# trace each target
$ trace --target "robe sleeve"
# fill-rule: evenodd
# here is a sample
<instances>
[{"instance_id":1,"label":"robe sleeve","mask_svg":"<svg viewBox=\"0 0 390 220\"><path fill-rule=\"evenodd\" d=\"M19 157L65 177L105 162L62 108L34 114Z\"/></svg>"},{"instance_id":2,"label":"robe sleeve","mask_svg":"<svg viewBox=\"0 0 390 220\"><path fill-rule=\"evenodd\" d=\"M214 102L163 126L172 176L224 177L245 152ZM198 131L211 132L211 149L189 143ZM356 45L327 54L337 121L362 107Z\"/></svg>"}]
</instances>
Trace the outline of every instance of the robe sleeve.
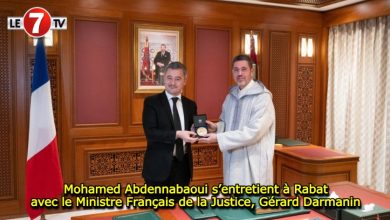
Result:
<instances>
[{"instance_id":1,"label":"robe sleeve","mask_svg":"<svg viewBox=\"0 0 390 220\"><path fill-rule=\"evenodd\" d=\"M217 132L215 133L221 133L225 132L225 113L223 110L219 118L219 122L217 122ZM227 103L229 98L229 93L225 98L224 102L222 106L222 109L226 108Z\"/></svg>"},{"instance_id":2,"label":"robe sleeve","mask_svg":"<svg viewBox=\"0 0 390 220\"><path fill-rule=\"evenodd\" d=\"M237 130L224 132L225 133L218 133L217 136L218 143L221 151L225 151L252 145L258 142L263 136L269 132L272 126L275 121L275 114L273 105L270 94L265 93L257 97L257 99L254 101L259 104L253 106L252 110L244 111L251 115L249 121L249 123Z\"/></svg>"}]
</instances>

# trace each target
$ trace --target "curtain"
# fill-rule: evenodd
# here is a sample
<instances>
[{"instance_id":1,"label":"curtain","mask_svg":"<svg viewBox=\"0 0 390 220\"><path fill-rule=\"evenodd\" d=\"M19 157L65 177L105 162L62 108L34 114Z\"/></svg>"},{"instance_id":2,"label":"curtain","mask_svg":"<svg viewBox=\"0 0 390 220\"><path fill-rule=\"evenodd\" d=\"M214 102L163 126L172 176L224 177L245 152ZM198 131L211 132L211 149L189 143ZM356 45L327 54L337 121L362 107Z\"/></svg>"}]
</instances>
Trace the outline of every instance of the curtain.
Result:
<instances>
[{"instance_id":1,"label":"curtain","mask_svg":"<svg viewBox=\"0 0 390 220\"><path fill-rule=\"evenodd\" d=\"M358 184L367 186L378 191L390 194L390 16L376 18L332 27L329 32L328 55L328 78L326 124L326 144L328 148L339 150L359 156L358 171Z\"/></svg>"}]
</instances>

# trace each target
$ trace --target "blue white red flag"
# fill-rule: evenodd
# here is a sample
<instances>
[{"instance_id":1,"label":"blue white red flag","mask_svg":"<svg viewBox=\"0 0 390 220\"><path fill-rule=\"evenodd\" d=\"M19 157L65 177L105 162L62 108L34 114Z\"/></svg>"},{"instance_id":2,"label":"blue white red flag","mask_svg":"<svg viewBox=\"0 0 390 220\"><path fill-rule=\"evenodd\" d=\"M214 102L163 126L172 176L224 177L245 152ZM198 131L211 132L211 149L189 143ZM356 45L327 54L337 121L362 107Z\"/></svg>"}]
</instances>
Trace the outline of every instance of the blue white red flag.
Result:
<instances>
[{"instance_id":1,"label":"blue white red flag","mask_svg":"<svg viewBox=\"0 0 390 220\"><path fill-rule=\"evenodd\" d=\"M42 38L40 38L36 47L35 61L32 82L32 89L30 111L29 136L28 145L28 151L26 167L26 190L25 205L31 220L37 217L45 210L42 208L35 208L31 207L31 199L55 198L62 194L63 187L63 183L57 145L57 139L52 106L52 102L46 56Z\"/></svg>"}]
</instances>

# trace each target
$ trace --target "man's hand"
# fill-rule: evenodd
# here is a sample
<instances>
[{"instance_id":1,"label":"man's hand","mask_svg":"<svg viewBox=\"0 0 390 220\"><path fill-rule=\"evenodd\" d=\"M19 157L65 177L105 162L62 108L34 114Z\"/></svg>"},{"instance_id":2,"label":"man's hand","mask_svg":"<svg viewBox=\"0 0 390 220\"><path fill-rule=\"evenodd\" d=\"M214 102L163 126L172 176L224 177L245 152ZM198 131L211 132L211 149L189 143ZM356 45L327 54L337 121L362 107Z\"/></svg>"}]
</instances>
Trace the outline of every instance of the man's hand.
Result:
<instances>
[{"instance_id":1,"label":"man's hand","mask_svg":"<svg viewBox=\"0 0 390 220\"><path fill-rule=\"evenodd\" d=\"M157 62L157 65L160 67L164 67L165 66L164 63L161 62Z\"/></svg>"},{"instance_id":2,"label":"man's hand","mask_svg":"<svg viewBox=\"0 0 390 220\"><path fill-rule=\"evenodd\" d=\"M199 143L206 143L210 144L212 143L216 143L218 142L217 138L217 134L213 133L208 133L210 134L205 134L207 135L203 136L203 138L199 138Z\"/></svg>"},{"instance_id":3,"label":"man's hand","mask_svg":"<svg viewBox=\"0 0 390 220\"><path fill-rule=\"evenodd\" d=\"M196 133L192 131L183 131L179 130L177 131L176 132L176 139L179 138L188 143L191 143L192 144L198 141L198 138L196 138Z\"/></svg>"},{"instance_id":4,"label":"man's hand","mask_svg":"<svg viewBox=\"0 0 390 220\"><path fill-rule=\"evenodd\" d=\"M208 133L215 133L217 130L217 124L212 122L208 120L206 120L206 124L208 125Z\"/></svg>"}]
</instances>

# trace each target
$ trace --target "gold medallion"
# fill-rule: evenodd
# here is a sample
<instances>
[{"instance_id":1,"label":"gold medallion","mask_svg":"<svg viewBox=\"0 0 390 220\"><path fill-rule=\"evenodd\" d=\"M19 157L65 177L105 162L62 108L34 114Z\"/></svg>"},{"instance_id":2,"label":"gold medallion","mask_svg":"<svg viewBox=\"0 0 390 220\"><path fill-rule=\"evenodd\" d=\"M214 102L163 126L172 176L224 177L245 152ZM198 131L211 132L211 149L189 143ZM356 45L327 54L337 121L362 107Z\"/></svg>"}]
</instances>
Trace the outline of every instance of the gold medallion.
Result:
<instances>
[{"instance_id":1,"label":"gold medallion","mask_svg":"<svg viewBox=\"0 0 390 220\"><path fill-rule=\"evenodd\" d=\"M196 132L199 136L203 136L207 134L207 129L204 127L201 127L197 128Z\"/></svg>"}]
</instances>

